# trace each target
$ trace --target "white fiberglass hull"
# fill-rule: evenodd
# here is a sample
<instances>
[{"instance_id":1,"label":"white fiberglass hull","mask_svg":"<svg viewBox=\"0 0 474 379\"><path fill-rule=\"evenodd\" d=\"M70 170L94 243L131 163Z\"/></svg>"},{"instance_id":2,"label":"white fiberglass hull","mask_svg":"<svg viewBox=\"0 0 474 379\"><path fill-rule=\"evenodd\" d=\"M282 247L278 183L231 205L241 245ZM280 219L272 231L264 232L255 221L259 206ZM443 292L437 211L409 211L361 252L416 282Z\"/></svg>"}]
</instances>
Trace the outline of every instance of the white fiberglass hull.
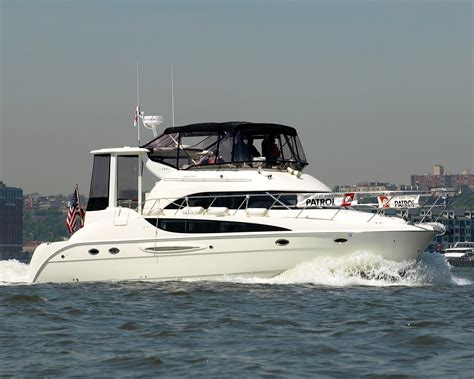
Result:
<instances>
[{"instance_id":1,"label":"white fiberglass hull","mask_svg":"<svg viewBox=\"0 0 474 379\"><path fill-rule=\"evenodd\" d=\"M196 278L203 279L222 276L244 276L267 277L276 275L300 263L320 257L341 257L360 251L368 251L390 260L398 261L416 258L437 232L430 230L414 230L346 233L346 242L334 242L344 234L340 232L295 232L235 233L223 235L177 235L169 238L135 240L69 241L41 245L34 254L30 266L30 274L34 282L116 281L125 280L169 280L185 278ZM99 252L94 255L90 254L92 248Z\"/></svg>"}]
</instances>

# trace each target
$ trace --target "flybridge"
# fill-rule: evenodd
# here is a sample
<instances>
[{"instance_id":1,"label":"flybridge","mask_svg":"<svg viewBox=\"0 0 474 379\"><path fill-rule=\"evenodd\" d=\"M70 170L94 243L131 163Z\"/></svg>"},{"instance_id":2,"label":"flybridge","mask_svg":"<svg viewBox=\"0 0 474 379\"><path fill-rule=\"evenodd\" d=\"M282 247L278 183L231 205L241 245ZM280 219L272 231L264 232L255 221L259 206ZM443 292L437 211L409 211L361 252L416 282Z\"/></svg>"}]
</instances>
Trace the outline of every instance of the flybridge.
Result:
<instances>
[{"instance_id":1,"label":"flybridge","mask_svg":"<svg viewBox=\"0 0 474 379\"><path fill-rule=\"evenodd\" d=\"M162 135L142 146L149 150L149 158L154 161L181 170L187 169L206 168L206 166L237 167L292 168L300 171L307 163L303 149L295 129L289 126L267 123L233 122L226 122L222 123L203 123L184 126L167 128Z\"/></svg>"}]
</instances>

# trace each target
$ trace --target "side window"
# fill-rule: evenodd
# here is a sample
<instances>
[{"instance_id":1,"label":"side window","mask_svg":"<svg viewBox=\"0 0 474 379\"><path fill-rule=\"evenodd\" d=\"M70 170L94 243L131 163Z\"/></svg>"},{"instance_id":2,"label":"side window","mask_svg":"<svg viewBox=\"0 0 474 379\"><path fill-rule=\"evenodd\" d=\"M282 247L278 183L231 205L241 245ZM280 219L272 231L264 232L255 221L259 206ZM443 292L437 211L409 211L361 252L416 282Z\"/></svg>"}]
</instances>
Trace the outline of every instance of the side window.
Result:
<instances>
[{"instance_id":1,"label":"side window","mask_svg":"<svg viewBox=\"0 0 474 379\"><path fill-rule=\"evenodd\" d=\"M289 231L290 229L269 225L249 223L224 221L204 220L165 219L165 218L156 219L148 218L146 220L151 224L158 228L169 232L180 233L190 233L194 234L205 233L230 233L253 232L284 231Z\"/></svg>"},{"instance_id":2,"label":"side window","mask_svg":"<svg viewBox=\"0 0 474 379\"><path fill-rule=\"evenodd\" d=\"M137 206L138 196L138 156L117 156L117 205L129 208L134 208Z\"/></svg>"},{"instance_id":3,"label":"side window","mask_svg":"<svg viewBox=\"0 0 474 379\"><path fill-rule=\"evenodd\" d=\"M90 190L89 199L87 207L87 211L92 211L105 209L108 207L109 199L109 187L110 165L110 155L106 154L104 155L95 155L94 158L93 167Z\"/></svg>"},{"instance_id":4,"label":"side window","mask_svg":"<svg viewBox=\"0 0 474 379\"><path fill-rule=\"evenodd\" d=\"M246 194L235 192L225 192L219 193L201 193L190 195L188 198L188 202L187 204L185 198L181 198L166 206L166 209L175 209L182 208L188 205L192 207L200 206L206 209L212 205L214 207L226 207L230 209L238 209L246 206L245 202L246 198ZM297 205L297 198L295 194L272 194L251 193L246 207L253 208L281 208L285 206L291 207Z\"/></svg>"}]
</instances>

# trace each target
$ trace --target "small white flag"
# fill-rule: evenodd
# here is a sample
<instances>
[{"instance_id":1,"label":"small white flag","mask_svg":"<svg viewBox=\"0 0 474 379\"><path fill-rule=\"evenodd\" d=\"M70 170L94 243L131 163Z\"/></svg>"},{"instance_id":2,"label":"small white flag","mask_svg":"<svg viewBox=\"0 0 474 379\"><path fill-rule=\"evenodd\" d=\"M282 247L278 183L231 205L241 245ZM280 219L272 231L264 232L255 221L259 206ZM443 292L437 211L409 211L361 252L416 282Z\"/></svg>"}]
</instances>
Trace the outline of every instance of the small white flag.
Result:
<instances>
[{"instance_id":1,"label":"small white flag","mask_svg":"<svg viewBox=\"0 0 474 379\"><path fill-rule=\"evenodd\" d=\"M135 111L134 122L134 126L137 127L138 125L138 123L140 115L140 108L138 104Z\"/></svg>"}]
</instances>

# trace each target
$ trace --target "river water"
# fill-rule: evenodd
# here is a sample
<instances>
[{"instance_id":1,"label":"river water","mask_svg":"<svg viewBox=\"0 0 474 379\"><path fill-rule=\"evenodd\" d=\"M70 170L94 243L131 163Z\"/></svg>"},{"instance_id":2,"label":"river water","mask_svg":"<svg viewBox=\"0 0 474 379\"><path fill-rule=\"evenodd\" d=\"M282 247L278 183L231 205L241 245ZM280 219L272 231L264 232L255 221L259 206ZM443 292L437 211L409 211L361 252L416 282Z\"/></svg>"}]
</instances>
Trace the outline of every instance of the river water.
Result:
<instances>
[{"instance_id":1,"label":"river water","mask_svg":"<svg viewBox=\"0 0 474 379\"><path fill-rule=\"evenodd\" d=\"M224 277L215 281L133 282L28 285L27 265L14 261L0 261L0 377L55 377L60 376L119 377L213 377L224 378L247 377L280 377L445 376L470 377L474 376L474 268L451 268L438 254L424 254L419 262L392 263L370 254L362 253L344 259L320 259L303 264L272 279L229 279Z\"/></svg>"}]
</instances>

